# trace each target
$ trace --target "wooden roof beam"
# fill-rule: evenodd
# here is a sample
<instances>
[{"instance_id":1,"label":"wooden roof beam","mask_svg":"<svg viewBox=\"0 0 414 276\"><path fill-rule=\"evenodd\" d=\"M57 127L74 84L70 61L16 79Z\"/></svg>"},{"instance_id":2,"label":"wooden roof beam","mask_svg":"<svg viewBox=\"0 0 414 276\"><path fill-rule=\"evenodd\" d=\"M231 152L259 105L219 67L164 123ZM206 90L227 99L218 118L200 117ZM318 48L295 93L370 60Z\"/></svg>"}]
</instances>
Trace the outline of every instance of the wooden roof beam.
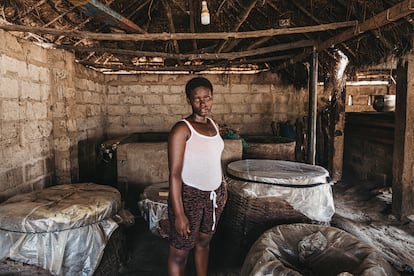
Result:
<instances>
[{"instance_id":1,"label":"wooden roof beam","mask_svg":"<svg viewBox=\"0 0 414 276\"><path fill-rule=\"evenodd\" d=\"M95 40L124 41L154 41L158 40L162 41L171 40L189 40L193 39L204 40L216 40L232 38L239 39L250 38L269 37L283 35L324 31L331 29L335 29L349 27L354 27L353 30L358 26L358 21L348 21L346 22L341 22L310 26L289 28L261 30L256 31L236 32L184 33L154 33L132 34L108 33L101 33L85 32L74 30L59 30L52 28L47 28L10 24L0 24L0 28L6 31L31 32L41 34L63 35L70 37L87 38Z\"/></svg>"},{"instance_id":2,"label":"wooden roof beam","mask_svg":"<svg viewBox=\"0 0 414 276\"><path fill-rule=\"evenodd\" d=\"M231 60L244 57L261 55L279 51L284 51L293 49L310 47L314 45L314 41L308 40L303 40L290 43L274 45L275 46L266 47L253 50L237 52L227 53L211 53L189 54L175 54L171 53L159 52L139 51L99 47L95 48L85 47L74 47L70 45L61 45L56 48L78 51L79 52L106 52L116 54L128 55L133 56L145 56L158 57L181 60L215 60L226 59Z\"/></svg>"}]
</instances>

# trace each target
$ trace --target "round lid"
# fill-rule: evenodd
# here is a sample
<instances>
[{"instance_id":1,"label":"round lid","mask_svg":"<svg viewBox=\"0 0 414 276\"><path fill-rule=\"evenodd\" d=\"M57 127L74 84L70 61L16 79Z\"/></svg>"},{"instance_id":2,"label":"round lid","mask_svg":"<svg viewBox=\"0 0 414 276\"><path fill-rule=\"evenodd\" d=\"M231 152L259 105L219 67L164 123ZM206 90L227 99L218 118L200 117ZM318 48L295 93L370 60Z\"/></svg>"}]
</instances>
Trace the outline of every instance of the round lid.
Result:
<instances>
[{"instance_id":1,"label":"round lid","mask_svg":"<svg viewBox=\"0 0 414 276\"><path fill-rule=\"evenodd\" d=\"M320 166L312 165L304 163L280 160L254 159L246 159L232 162L227 167L227 171L230 175L240 179L256 182L289 186L303 186L316 185L328 183L329 173L326 169Z\"/></svg>"},{"instance_id":2,"label":"round lid","mask_svg":"<svg viewBox=\"0 0 414 276\"><path fill-rule=\"evenodd\" d=\"M167 201L169 193L169 183L168 181L166 182L158 183L147 186L144 190L142 196L143 199L147 199L151 201L168 204L167 203Z\"/></svg>"},{"instance_id":3,"label":"round lid","mask_svg":"<svg viewBox=\"0 0 414 276\"><path fill-rule=\"evenodd\" d=\"M42 233L66 230L81 227L99 222L116 214L121 207L121 196L117 189L110 186L90 183L81 183L77 184L69 184L59 185L15 196L0 204L0 229L7 231L26 233Z\"/></svg>"}]
</instances>

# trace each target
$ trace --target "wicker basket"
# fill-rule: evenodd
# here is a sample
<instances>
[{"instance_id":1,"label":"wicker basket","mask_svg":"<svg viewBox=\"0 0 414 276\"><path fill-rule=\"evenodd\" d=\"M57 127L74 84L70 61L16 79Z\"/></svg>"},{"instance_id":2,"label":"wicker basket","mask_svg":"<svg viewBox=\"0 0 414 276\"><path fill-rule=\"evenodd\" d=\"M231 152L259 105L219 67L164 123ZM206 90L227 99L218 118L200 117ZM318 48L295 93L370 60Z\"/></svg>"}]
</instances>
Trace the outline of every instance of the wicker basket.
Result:
<instances>
[{"instance_id":1,"label":"wicker basket","mask_svg":"<svg viewBox=\"0 0 414 276\"><path fill-rule=\"evenodd\" d=\"M250 247L265 230L277 225L304 222L320 221L324 222L329 221L334 212L333 200L331 190L331 185L328 181L329 172L322 167L303 163L281 160L259 159L245 159L230 163L227 167L227 178L229 198L223 216L222 222L225 234L230 234L230 238L243 246Z\"/></svg>"},{"instance_id":2,"label":"wicker basket","mask_svg":"<svg viewBox=\"0 0 414 276\"><path fill-rule=\"evenodd\" d=\"M16 276L52 276L52 274L48 271L42 268L32 265L22 263L18 262L8 259L4 260L5 261L0 262L0 275L9 276L13 275Z\"/></svg>"},{"instance_id":3,"label":"wicker basket","mask_svg":"<svg viewBox=\"0 0 414 276\"><path fill-rule=\"evenodd\" d=\"M93 275L96 276L105 276L109 275L113 276L120 275L120 273L122 266L126 261L127 252L126 247L126 243L125 226L120 225L114 232L111 236L104 250L103 256L98 266Z\"/></svg>"},{"instance_id":4,"label":"wicker basket","mask_svg":"<svg viewBox=\"0 0 414 276\"><path fill-rule=\"evenodd\" d=\"M262 233L274 226L284 224L300 222L310 222L310 219L290 206L286 201L275 197L266 197L254 198L240 195L240 194L231 190L231 185L228 192L229 196L220 224L225 234L237 244L243 248L248 249L257 239Z\"/></svg>"}]
</instances>

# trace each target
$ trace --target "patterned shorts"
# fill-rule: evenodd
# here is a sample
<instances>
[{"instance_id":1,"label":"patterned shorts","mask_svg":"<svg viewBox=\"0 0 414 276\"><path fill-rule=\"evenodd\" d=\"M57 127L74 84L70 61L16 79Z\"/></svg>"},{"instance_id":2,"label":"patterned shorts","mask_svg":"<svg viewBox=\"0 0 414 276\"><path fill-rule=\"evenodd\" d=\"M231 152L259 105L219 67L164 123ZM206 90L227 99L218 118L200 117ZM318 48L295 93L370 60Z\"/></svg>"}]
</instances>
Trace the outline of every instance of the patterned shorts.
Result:
<instances>
[{"instance_id":1,"label":"patterned shorts","mask_svg":"<svg viewBox=\"0 0 414 276\"><path fill-rule=\"evenodd\" d=\"M168 214L170 225L169 241L171 246L181 250L191 250L194 246L199 232L210 235L210 238L215 232L220 216L223 211L227 197L227 190L223 184L215 190L216 198L217 208L213 208L213 202L210 198L211 191L202 191L193 187L183 184L182 187L182 197L184 212L189 220L190 230L189 237L185 238L176 231L175 224L175 217L171 205L170 198L168 201ZM215 224L213 230L213 212L215 212Z\"/></svg>"}]
</instances>

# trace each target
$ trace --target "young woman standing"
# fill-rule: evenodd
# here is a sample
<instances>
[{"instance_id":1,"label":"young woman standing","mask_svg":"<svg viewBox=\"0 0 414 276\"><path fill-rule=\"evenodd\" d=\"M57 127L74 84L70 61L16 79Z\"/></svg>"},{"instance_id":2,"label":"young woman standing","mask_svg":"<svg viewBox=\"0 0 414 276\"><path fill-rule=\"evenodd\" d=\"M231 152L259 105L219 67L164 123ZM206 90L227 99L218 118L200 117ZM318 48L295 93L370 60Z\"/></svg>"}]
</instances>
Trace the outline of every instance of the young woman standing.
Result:
<instances>
[{"instance_id":1,"label":"young woman standing","mask_svg":"<svg viewBox=\"0 0 414 276\"><path fill-rule=\"evenodd\" d=\"M189 252L194 248L194 257L197 276L207 275L210 240L215 232L217 224L227 199L227 192L224 184L221 163L221 155L224 147L224 143L220 135L218 127L208 115L211 111L213 100L213 88L211 83L208 79L201 77L196 77L187 82L185 90L187 101L192 106L192 114L186 118L176 123L170 132L168 144L169 178L170 190L168 204L168 211L170 224L168 270L170 275L184 275Z\"/></svg>"}]
</instances>

